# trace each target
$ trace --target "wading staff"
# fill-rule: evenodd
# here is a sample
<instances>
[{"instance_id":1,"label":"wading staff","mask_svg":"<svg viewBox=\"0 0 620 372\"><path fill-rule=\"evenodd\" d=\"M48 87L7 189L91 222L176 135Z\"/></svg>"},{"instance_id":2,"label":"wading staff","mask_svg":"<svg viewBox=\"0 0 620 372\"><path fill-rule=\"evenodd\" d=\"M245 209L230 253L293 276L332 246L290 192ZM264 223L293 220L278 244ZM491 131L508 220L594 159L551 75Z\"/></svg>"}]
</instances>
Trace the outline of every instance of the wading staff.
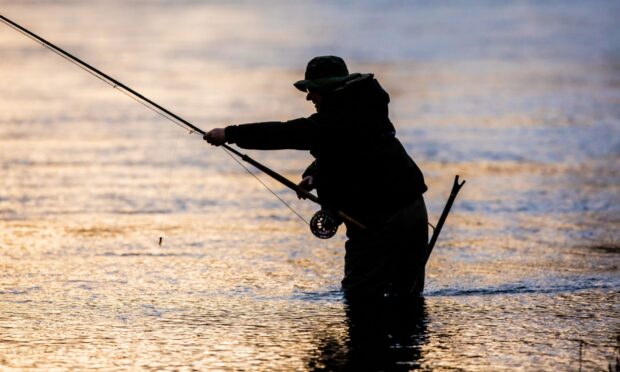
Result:
<instances>
[{"instance_id":1,"label":"wading staff","mask_svg":"<svg viewBox=\"0 0 620 372\"><path fill-rule=\"evenodd\" d=\"M425 265L430 256L443 226L445 222L458 193L463 185L465 184L465 180L459 183L459 175L456 175L453 184L450 195L448 199L440 217L436 225L427 249L426 256L424 263Z\"/></svg>"},{"instance_id":2,"label":"wading staff","mask_svg":"<svg viewBox=\"0 0 620 372\"><path fill-rule=\"evenodd\" d=\"M190 134L195 132L205 136L206 132L124 84L55 45L16 23L1 15L0 20L12 28L39 43L70 62L74 64L118 90L181 127L190 131ZM367 229L364 225L349 216L343 212L323 203L318 197L297 185L283 176L235 149L225 144L220 145L230 154L231 153L239 157L244 161L252 165L276 180L294 191L298 194L320 205L324 209L334 211L340 219L356 226L362 229Z\"/></svg>"},{"instance_id":3,"label":"wading staff","mask_svg":"<svg viewBox=\"0 0 620 372\"><path fill-rule=\"evenodd\" d=\"M415 289L422 273L422 270L425 266L429 259L440 233L458 193L466 181L464 180L459 183L459 175L456 175L453 184L449 197L437 223L435 227L431 238L422 261L417 264L417 276L412 287L412 290Z\"/></svg>"}]
</instances>

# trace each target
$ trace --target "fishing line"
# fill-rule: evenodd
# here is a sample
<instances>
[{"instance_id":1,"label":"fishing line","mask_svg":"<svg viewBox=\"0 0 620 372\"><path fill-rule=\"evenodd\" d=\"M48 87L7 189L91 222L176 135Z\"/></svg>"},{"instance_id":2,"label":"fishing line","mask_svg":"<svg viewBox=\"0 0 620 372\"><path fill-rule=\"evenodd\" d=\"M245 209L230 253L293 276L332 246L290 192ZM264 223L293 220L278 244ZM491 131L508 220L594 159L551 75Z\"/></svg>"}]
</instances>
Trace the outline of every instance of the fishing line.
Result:
<instances>
[{"instance_id":1,"label":"fishing line","mask_svg":"<svg viewBox=\"0 0 620 372\"><path fill-rule=\"evenodd\" d=\"M161 111L141 100L130 93L122 89L120 89L116 86L112 86L113 88L129 97L140 104L170 121L174 124L189 132L190 135L196 131L188 127L181 122Z\"/></svg>"},{"instance_id":2,"label":"fishing line","mask_svg":"<svg viewBox=\"0 0 620 372\"><path fill-rule=\"evenodd\" d=\"M147 101L144 101L144 97L139 97L133 92L127 89L124 85L120 84L91 66L79 62L62 51L54 47L52 44L41 38L37 38L34 34L29 33L4 17L0 15L0 20L2 21L10 27L24 35L71 63L110 86L114 89L124 94L145 107L165 118L182 128L190 132L191 133L196 131L167 113L159 109L151 103Z\"/></svg>"},{"instance_id":3,"label":"fishing line","mask_svg":"<svg viewBox=\"0 0 620 372\"><path fill-rule=\"evenodd\" d=\"M204 135L204 132L178 116L115 79L51 43L1 15L0 16L0 21L50 50L64 59L79 67L93 76L140 103L155 112L171 121L175 124L190 132L198 132Z\"/></svg>"},{"instance_id":4,"label":"fishing line","mask_svg":"<svg viewBox=\"0 0 620 372\"><path fill-rule=\"evenodd\" d=\"M75 59L67 53L54 46L45 40L31 33L0 15L0 19L11 28L26 36L71 63L120 92L183 129L188 131L190 135L194 133L199 133L204 134L204 132L187 124L173 115L127 87L97 70L91 66ZM264 187L306 224L309 224L292 206L285 201L232 154L226 148L221 147L224 152L239 164L245 171L251 175ZM163 244L161 236L159 240L159 245Z\"/></svg>"},{"instance_id":5,"label":"fishing line","mask_svg":"<svg viewBox=\"0 0 620 372\"><path fill-rule=\"evenodd\" d=\"M187 121L117 80L28 30L0 14L0 20L15 30L49 49L66 60L77 66L151 110L192 134L197 133L205 136L206 132ZM311 230L316 236L323 238L332 237L338 225L330 227L334 232L328 236L318 236L316 228L323 229L327 218L334 220L333 216L326 216L333 212L338 219L346 221L364 230L366 226L340 210L324 203L315 195L302 188L298 185L276 172L226 144L222 144L220 147L277 198L303 221L308 223L305 219L238 160L233 154L246 162L251 164L260 170L305 198L323 207L313 218L310 222ZM315 224L317 215L322 222Z\"/></svg>"},{"instance_id":6,"label":"fishing line","mask_svg":"<svg viewBox=\"0 0 620 372\"><path fill-rule=\"evenodd\" d=\"M266 184L255 174L250 171L242 162L235 157L227 149L223 148L221 149L243 168L246 172L252 176L263 186L271 193L290 210L301 220L305 223L309 225L309 222L305 219L294 209L276 193Z\"/></svg>"},{"instance_id":7,"label":"fishing line","mask_svg":"<svg viewBox=\"0 0 620 372\"><path fill-rule=\"evenodd\" d=\"M164 179L160 182L162 191L159 198L160 203L162 199L169 203L168 208L164 205L162 209L163 213L174 213L177 203L175 202L176 198L173 194L173 184L175 168L175 163L174 159L178 158L179 145L183 132L174 130L174 134L169 134L175 137L171 140L167 140L168 144L165 148L170 149L157 161L163 161L162 165L166 167ZM158 224L159 238L158 246L163 246L163 239L166 235L166 231L171 229L166 224L166 217L163 217L160 212L155 218Z\"/></svg>"},{"instance_id":8,"label":"fishing line","mask_svg":"<svg viewBox=\"0 0 620 372\"><path fill-rule=\"evenodd\" d=\"M147 108L172 122L174 124L189 132L190 134L194 131L186 125L150 104L139 98L103 74L98 73L78 62L72 58L53 47L49 44L24 31L11 23L5 21L4 17L0 16L0 20L1 20L15 30L26 36L67 61L78 67L92 76L93 76L130 98ZM166 186L164 186L169 200L171 193L171 189L170 176L171 168L168 171L168 181ZM163 231L160 231L158 245L162 247L163 241Z\"/></svg>"}]
</instances>

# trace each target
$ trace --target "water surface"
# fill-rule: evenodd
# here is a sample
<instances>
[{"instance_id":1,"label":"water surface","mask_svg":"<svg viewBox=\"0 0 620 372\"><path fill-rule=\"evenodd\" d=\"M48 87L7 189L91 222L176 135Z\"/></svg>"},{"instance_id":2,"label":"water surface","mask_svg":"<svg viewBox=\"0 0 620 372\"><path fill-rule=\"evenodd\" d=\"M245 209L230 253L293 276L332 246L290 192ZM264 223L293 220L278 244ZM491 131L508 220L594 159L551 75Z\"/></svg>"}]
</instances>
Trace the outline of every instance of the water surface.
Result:
<instances>
[{"instance_id":1,"label":"water surface","mask_svg":"<svg viewBox=\"0 0 620 372\"><path fill-rule=\"evenodd\" d=\"M620 7L616 1L566 2L470 2L466 5L428 2L267 2L123 1L89 2L0 1L1 14L32 29L204 129L234 123L308 116L313 108L290 84L302 76L306 61L318 54L343 55L352 71L373 72L392 96L391 115L402 141L424 171L430 189L425 195L433 223L438 218L456 173L467 180L428 265L424 302L359 312L346 305L338 288L343 269L343 233L326 242L312 237L309 228L223 152L208 145L2 24L0 28L0 268L0 362L1 368L72 369L80 367L165 369L268 370L356 369L363 362L378 369L553 370L605 370L614 356L619 331L620 173L620 35L617 29ZM248 153L295 180L312 158L298 151ZM307 219L316 209L265 177L256 174Z\"/></svg>"}]
</instances>

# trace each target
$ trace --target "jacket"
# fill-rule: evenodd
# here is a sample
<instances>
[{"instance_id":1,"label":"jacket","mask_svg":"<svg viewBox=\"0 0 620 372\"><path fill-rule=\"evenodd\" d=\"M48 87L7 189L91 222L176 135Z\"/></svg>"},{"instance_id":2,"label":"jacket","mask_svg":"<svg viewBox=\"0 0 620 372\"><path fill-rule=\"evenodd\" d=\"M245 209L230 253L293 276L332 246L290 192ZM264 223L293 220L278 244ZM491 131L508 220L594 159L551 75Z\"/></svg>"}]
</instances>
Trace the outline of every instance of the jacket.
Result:
<instances>
[{"instance_id":1,"label":"jacket","mask_svg":"<svg viewBox=\"0 0 620 372\"><path fill-rule=\"evenodd\" d=\"M306 118L300 118L284 122L263 122L228 126L225 130L227 141L243 148L265 150L286 149L309 150L315 160L304 172L304 176L314 175L319 198L327 204L344 212L368 226L382 223L401 208L414 201L427 190L422 172L406 151L395 135L395 129L388 116L389 95L371 74L365 74L323 95L320 111Z\"/></svg>"}]
</instances>

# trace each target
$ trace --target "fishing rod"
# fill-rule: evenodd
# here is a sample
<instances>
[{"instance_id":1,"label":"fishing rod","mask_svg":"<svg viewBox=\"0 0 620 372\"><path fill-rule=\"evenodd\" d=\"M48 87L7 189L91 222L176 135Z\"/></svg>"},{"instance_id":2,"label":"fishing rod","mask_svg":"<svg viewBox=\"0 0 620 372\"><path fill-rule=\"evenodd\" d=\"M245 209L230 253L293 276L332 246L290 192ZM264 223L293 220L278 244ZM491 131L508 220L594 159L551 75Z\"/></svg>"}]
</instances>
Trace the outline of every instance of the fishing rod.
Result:
<instances>
[{"instance_id":1,"label":"fishing rod","mask_svg":"<svg viewBox=\"0 0 620 372\"><path fill-rule=\"evenodd\" d=\"M19 32L44 46L94 76L155 112L192 133L196 132L204 136L206 132L179 116L126 85L59 47L0 14L0 21ZM299 195L321 206L322 209L313 216L309 224L312 232L316 236L324 239L332 237L335 233L341 221L345 221L362 229L367 229L364 225L345 213L325 203L316 196L273 170L226 144L222 144L223 149L229 154L233 154L255 167L290 189L294 191ZM276 195L286 206L291 207ZM271 191L264 183L263 185Z\"/></svg>"}]
</instances>

